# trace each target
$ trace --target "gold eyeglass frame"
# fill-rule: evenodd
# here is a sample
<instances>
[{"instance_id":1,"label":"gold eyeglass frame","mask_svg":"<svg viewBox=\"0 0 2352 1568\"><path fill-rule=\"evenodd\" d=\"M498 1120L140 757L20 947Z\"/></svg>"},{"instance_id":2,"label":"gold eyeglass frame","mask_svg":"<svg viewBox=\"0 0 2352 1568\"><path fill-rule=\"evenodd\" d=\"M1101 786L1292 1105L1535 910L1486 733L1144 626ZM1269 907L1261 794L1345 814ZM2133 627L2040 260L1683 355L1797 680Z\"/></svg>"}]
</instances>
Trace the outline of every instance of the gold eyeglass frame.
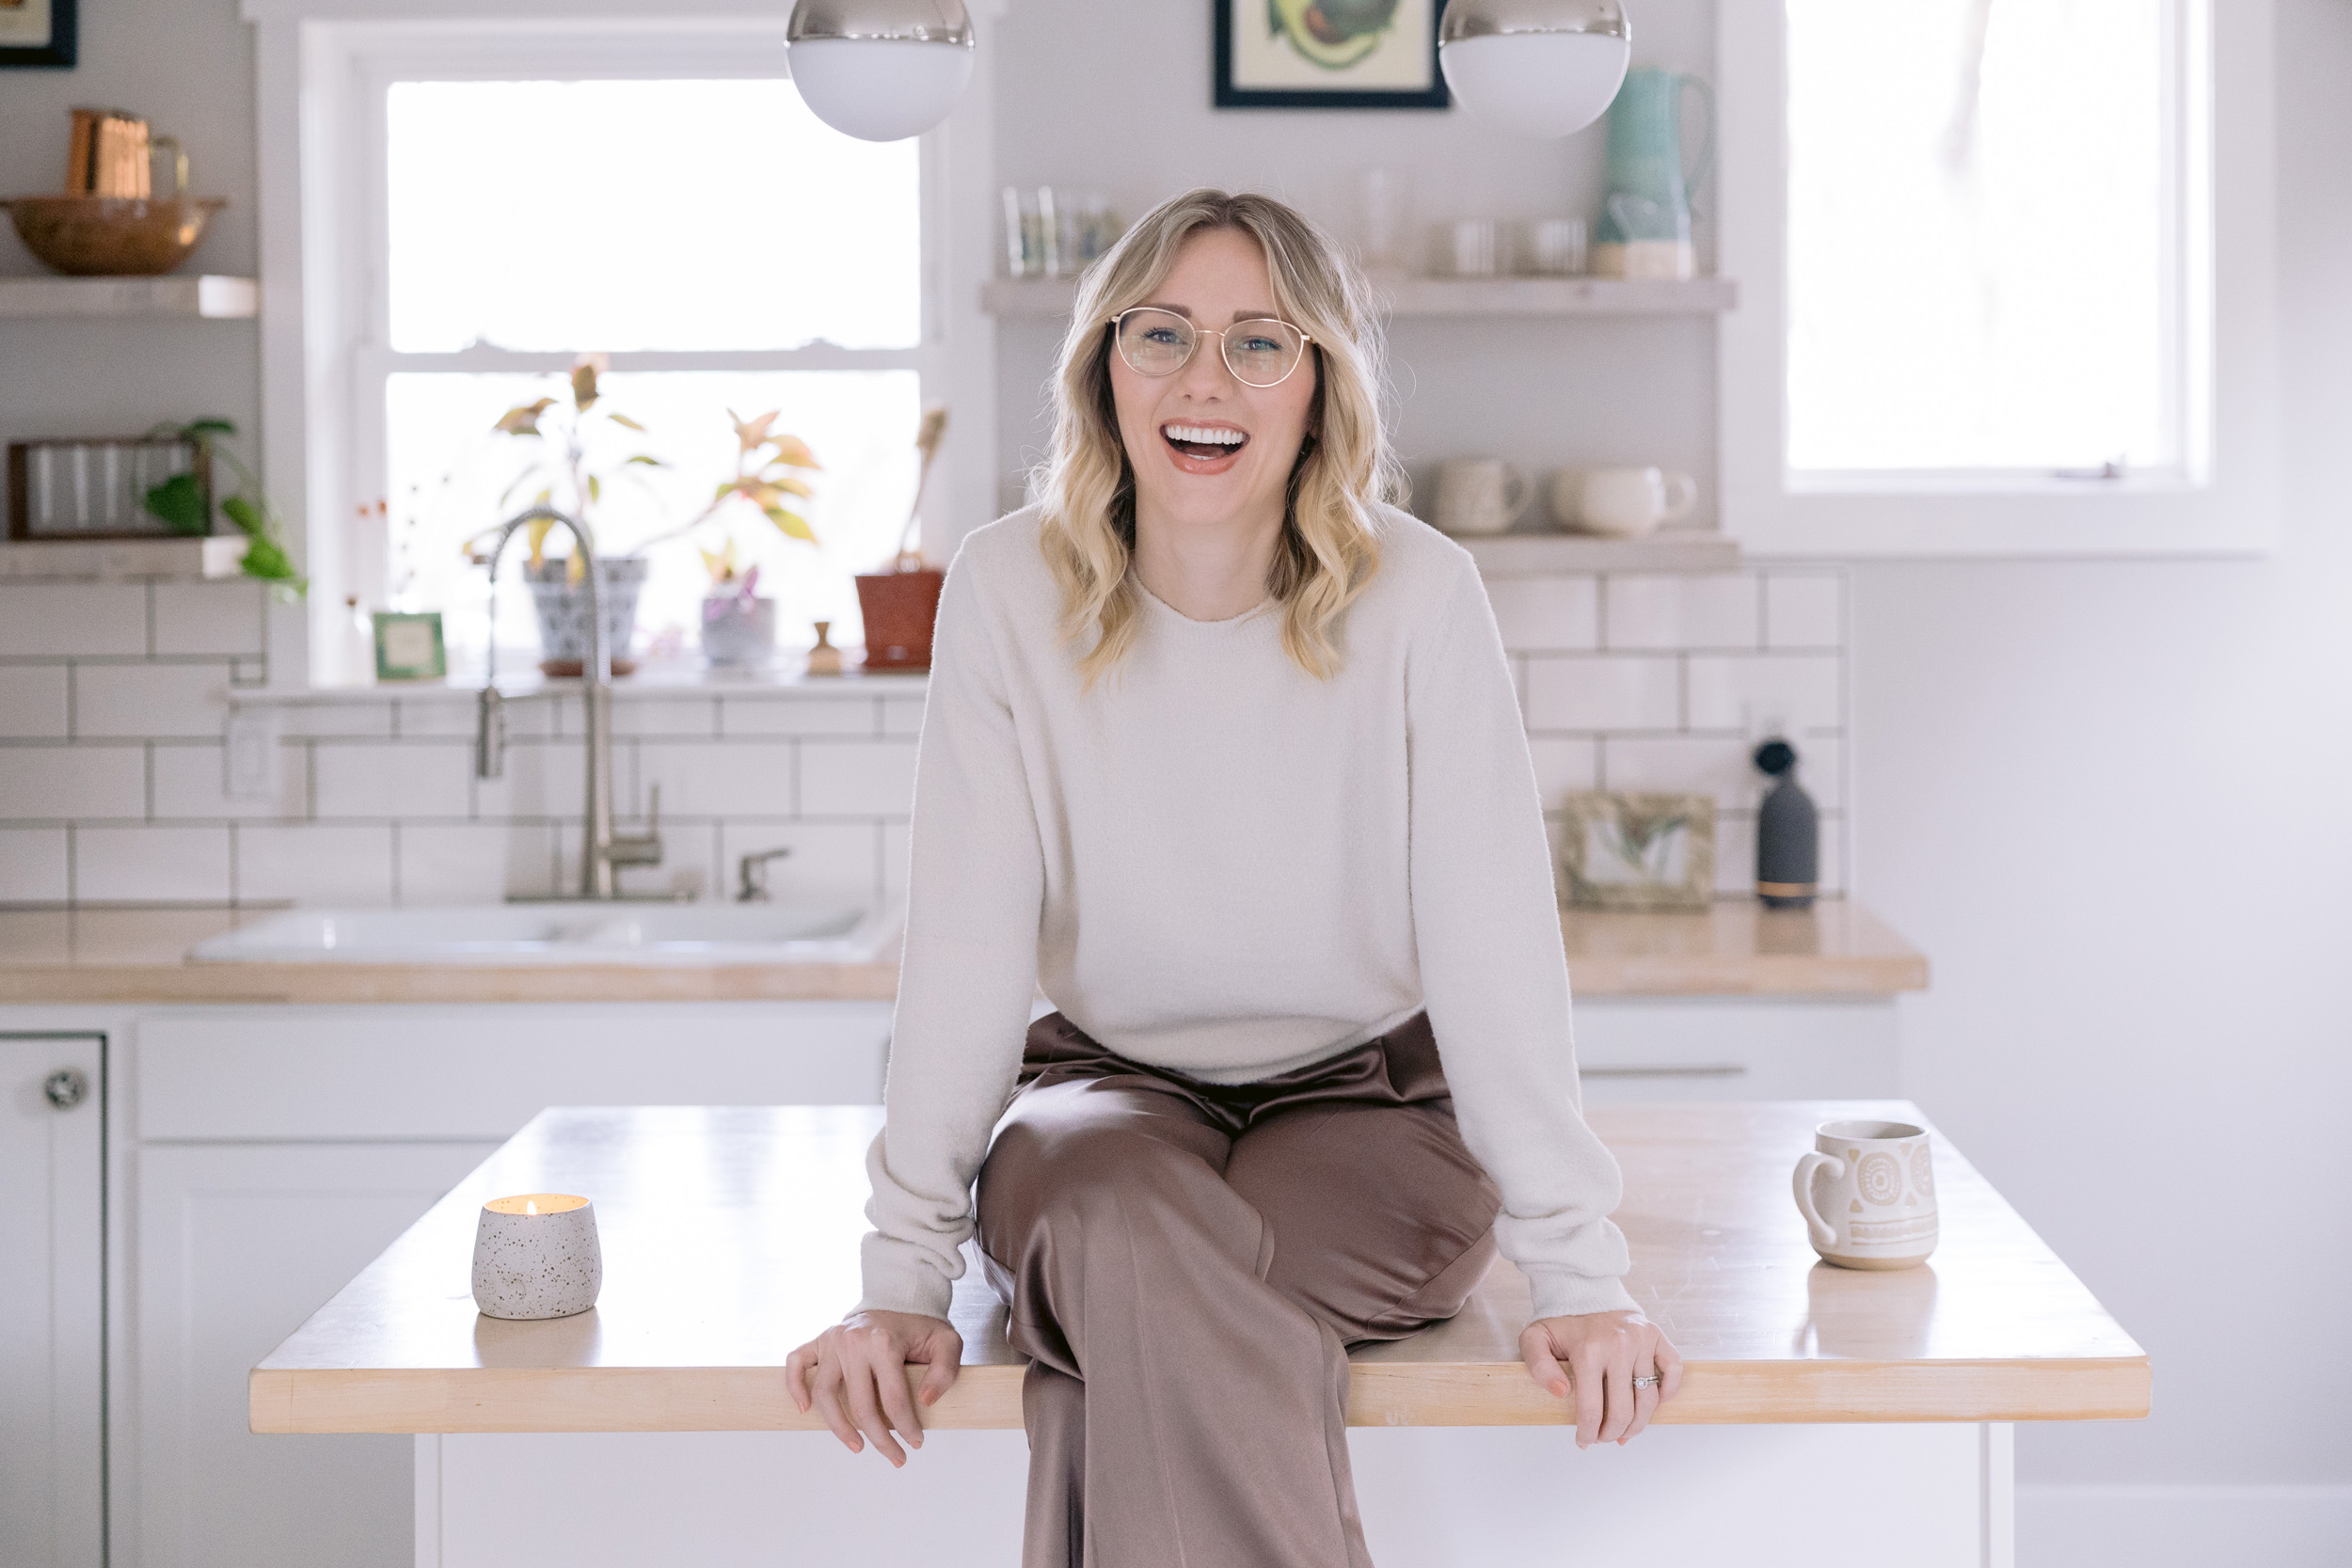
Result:
<instances>
[{"instance_id":1,"label":"gold eyeglass frame","mask_svg":"<svg viewBox=\"0 0 2352 1568\"><path fill-rule=\"evenodd\" d=\"M1237 382L1256 389L1268 389L1288 380L1305 360L1307 351L1316 341L1302 329L1279 317L1253 317L1231 324L1227 329L1210 329L1163 307L1140 305L1130 308L1106 321L1113 333L1114 349L1135 372L1156 380L1181 372L1197 352L1200 336L1213 335L1220 339L1219 358ZM1262 384L1247 381L1225 356L1227 336L1259 321L1271 322L1299 335L1300 350L1290 368L1273 382ZM1147 310L1170 316L1184 323L1194 333L1193 343L1180 362L1166 372L1152 372L1136 366L1120 346L1120 325L1128 316Z\"/></svg>"}]
</instances>

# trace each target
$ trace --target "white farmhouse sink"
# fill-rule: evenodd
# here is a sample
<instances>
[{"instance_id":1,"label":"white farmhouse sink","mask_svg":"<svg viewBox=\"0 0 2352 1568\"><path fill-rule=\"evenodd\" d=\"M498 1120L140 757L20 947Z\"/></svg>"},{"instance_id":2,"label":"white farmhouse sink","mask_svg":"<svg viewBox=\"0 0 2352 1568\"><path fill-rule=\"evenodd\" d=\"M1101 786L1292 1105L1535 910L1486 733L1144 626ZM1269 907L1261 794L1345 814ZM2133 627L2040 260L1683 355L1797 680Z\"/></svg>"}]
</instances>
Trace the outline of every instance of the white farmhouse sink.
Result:
<instances>
[{"instance_id":1,"label":"white farmhouse sink","mask_svg":"<svg viewBox=\"0 0 2352 1568\"><path fill-rule=\"evenodd\" d=\"M869 911L846 904L712 904L555 903L373 910L296 909L204 942L188 954L198 961L527 965L599 963L686 965L867 962L879 958L898 932L898 911Z\"/></svg>"}]
</instances>

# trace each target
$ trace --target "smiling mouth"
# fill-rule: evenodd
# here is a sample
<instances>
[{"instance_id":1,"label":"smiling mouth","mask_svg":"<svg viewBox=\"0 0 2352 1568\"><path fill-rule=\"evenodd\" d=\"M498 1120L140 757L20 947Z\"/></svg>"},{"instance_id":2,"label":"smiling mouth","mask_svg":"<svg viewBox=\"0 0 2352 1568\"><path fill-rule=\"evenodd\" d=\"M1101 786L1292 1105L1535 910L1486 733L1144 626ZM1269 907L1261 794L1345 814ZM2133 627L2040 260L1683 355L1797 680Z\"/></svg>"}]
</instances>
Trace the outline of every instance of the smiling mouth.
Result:
<instances>
[{"instance_id":1,"label":"smiling mouth","mask_svg":"<svg viewBox=\"0 0 2352 1568\"><path fill-rule=\"evenodd\" d=\"M1162 436L1179 452L1196 459L1217 459L1236 453L1249 439L1246 433L1230 427L1170 423L1161 426Z\"/></svg>"}]
</instances>

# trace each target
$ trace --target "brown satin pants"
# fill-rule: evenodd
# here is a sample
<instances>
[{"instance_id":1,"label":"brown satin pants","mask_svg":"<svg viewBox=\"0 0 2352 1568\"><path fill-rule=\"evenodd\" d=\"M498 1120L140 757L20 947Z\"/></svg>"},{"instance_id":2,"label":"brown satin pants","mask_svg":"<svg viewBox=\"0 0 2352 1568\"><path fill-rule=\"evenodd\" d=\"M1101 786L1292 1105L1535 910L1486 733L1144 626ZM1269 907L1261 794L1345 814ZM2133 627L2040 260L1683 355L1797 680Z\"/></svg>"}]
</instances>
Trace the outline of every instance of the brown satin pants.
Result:
<instances>
[{"instance_id":1,"label":"brown satin pants","mask_svg":"<svg viewBox=\"0 0 2352 1568\"><path fill-rule=\"evenodd\" d=\"M1349 1343L1400 1337L1457 1311L1490 1264L1499 1193L1461 1141L1428 1022L1418 1016L1379 1039L1274 1079L1240 1085L1212 1085L1117 1057L1056 1013L1031 1026L1020 1086L977 1179L978 1234L993 1283L1010 1306L1009 1342L1031 1359L1023 1392L1030 1461L1023 1568L1370 1568L1354 1498L1343 1418Z\"/></svg>"}]
</instances>

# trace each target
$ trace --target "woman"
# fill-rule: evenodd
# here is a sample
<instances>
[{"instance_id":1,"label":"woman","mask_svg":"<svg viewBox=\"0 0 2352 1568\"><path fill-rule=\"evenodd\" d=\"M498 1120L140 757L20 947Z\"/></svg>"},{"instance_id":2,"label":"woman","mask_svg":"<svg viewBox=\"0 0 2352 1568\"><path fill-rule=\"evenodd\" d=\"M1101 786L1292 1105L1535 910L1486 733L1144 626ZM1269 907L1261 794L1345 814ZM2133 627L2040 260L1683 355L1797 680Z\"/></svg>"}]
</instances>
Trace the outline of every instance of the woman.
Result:
<instances>
[{"instance_id":1,"label":"woman","mask_svg":"<svg viewBox=\"0 0 2352 1568\"><path fill-rule=\"evenodd\" d=\"M1479 578L1466 552L1380 499L1396 474L1377 414L1376 330L1362 283L1312 226L1270 198L1195 190L1149 214L1083 281L1057 376L1057 429L1042 502L970 535L946 581L918 766L909 911L883 1132L872 1147L862 1303L789 1361L788 1386L854 1451L869 1440L896 1465L957 1371L961 1341L945 1318L964 1240L976 1234L1029 1369L1023 1400L1031 1452L1025 1563L1364 1568L1343 1425L1348 1343L1400 1337L1457 1311L1500 1246L1531 1278L1535 1314L1520 1340L1530 1375L1575 1406L1579 1446L1636 1435L1679 1379L1678 1357L1624 1291L1616 1165L1580 1118L1565 963L1545 836L1515 693ZM1061 1010L1026 1023L1040 985ZM926 1369L911 1401L903 1367Z\"/></svg>"}]
</instances>

